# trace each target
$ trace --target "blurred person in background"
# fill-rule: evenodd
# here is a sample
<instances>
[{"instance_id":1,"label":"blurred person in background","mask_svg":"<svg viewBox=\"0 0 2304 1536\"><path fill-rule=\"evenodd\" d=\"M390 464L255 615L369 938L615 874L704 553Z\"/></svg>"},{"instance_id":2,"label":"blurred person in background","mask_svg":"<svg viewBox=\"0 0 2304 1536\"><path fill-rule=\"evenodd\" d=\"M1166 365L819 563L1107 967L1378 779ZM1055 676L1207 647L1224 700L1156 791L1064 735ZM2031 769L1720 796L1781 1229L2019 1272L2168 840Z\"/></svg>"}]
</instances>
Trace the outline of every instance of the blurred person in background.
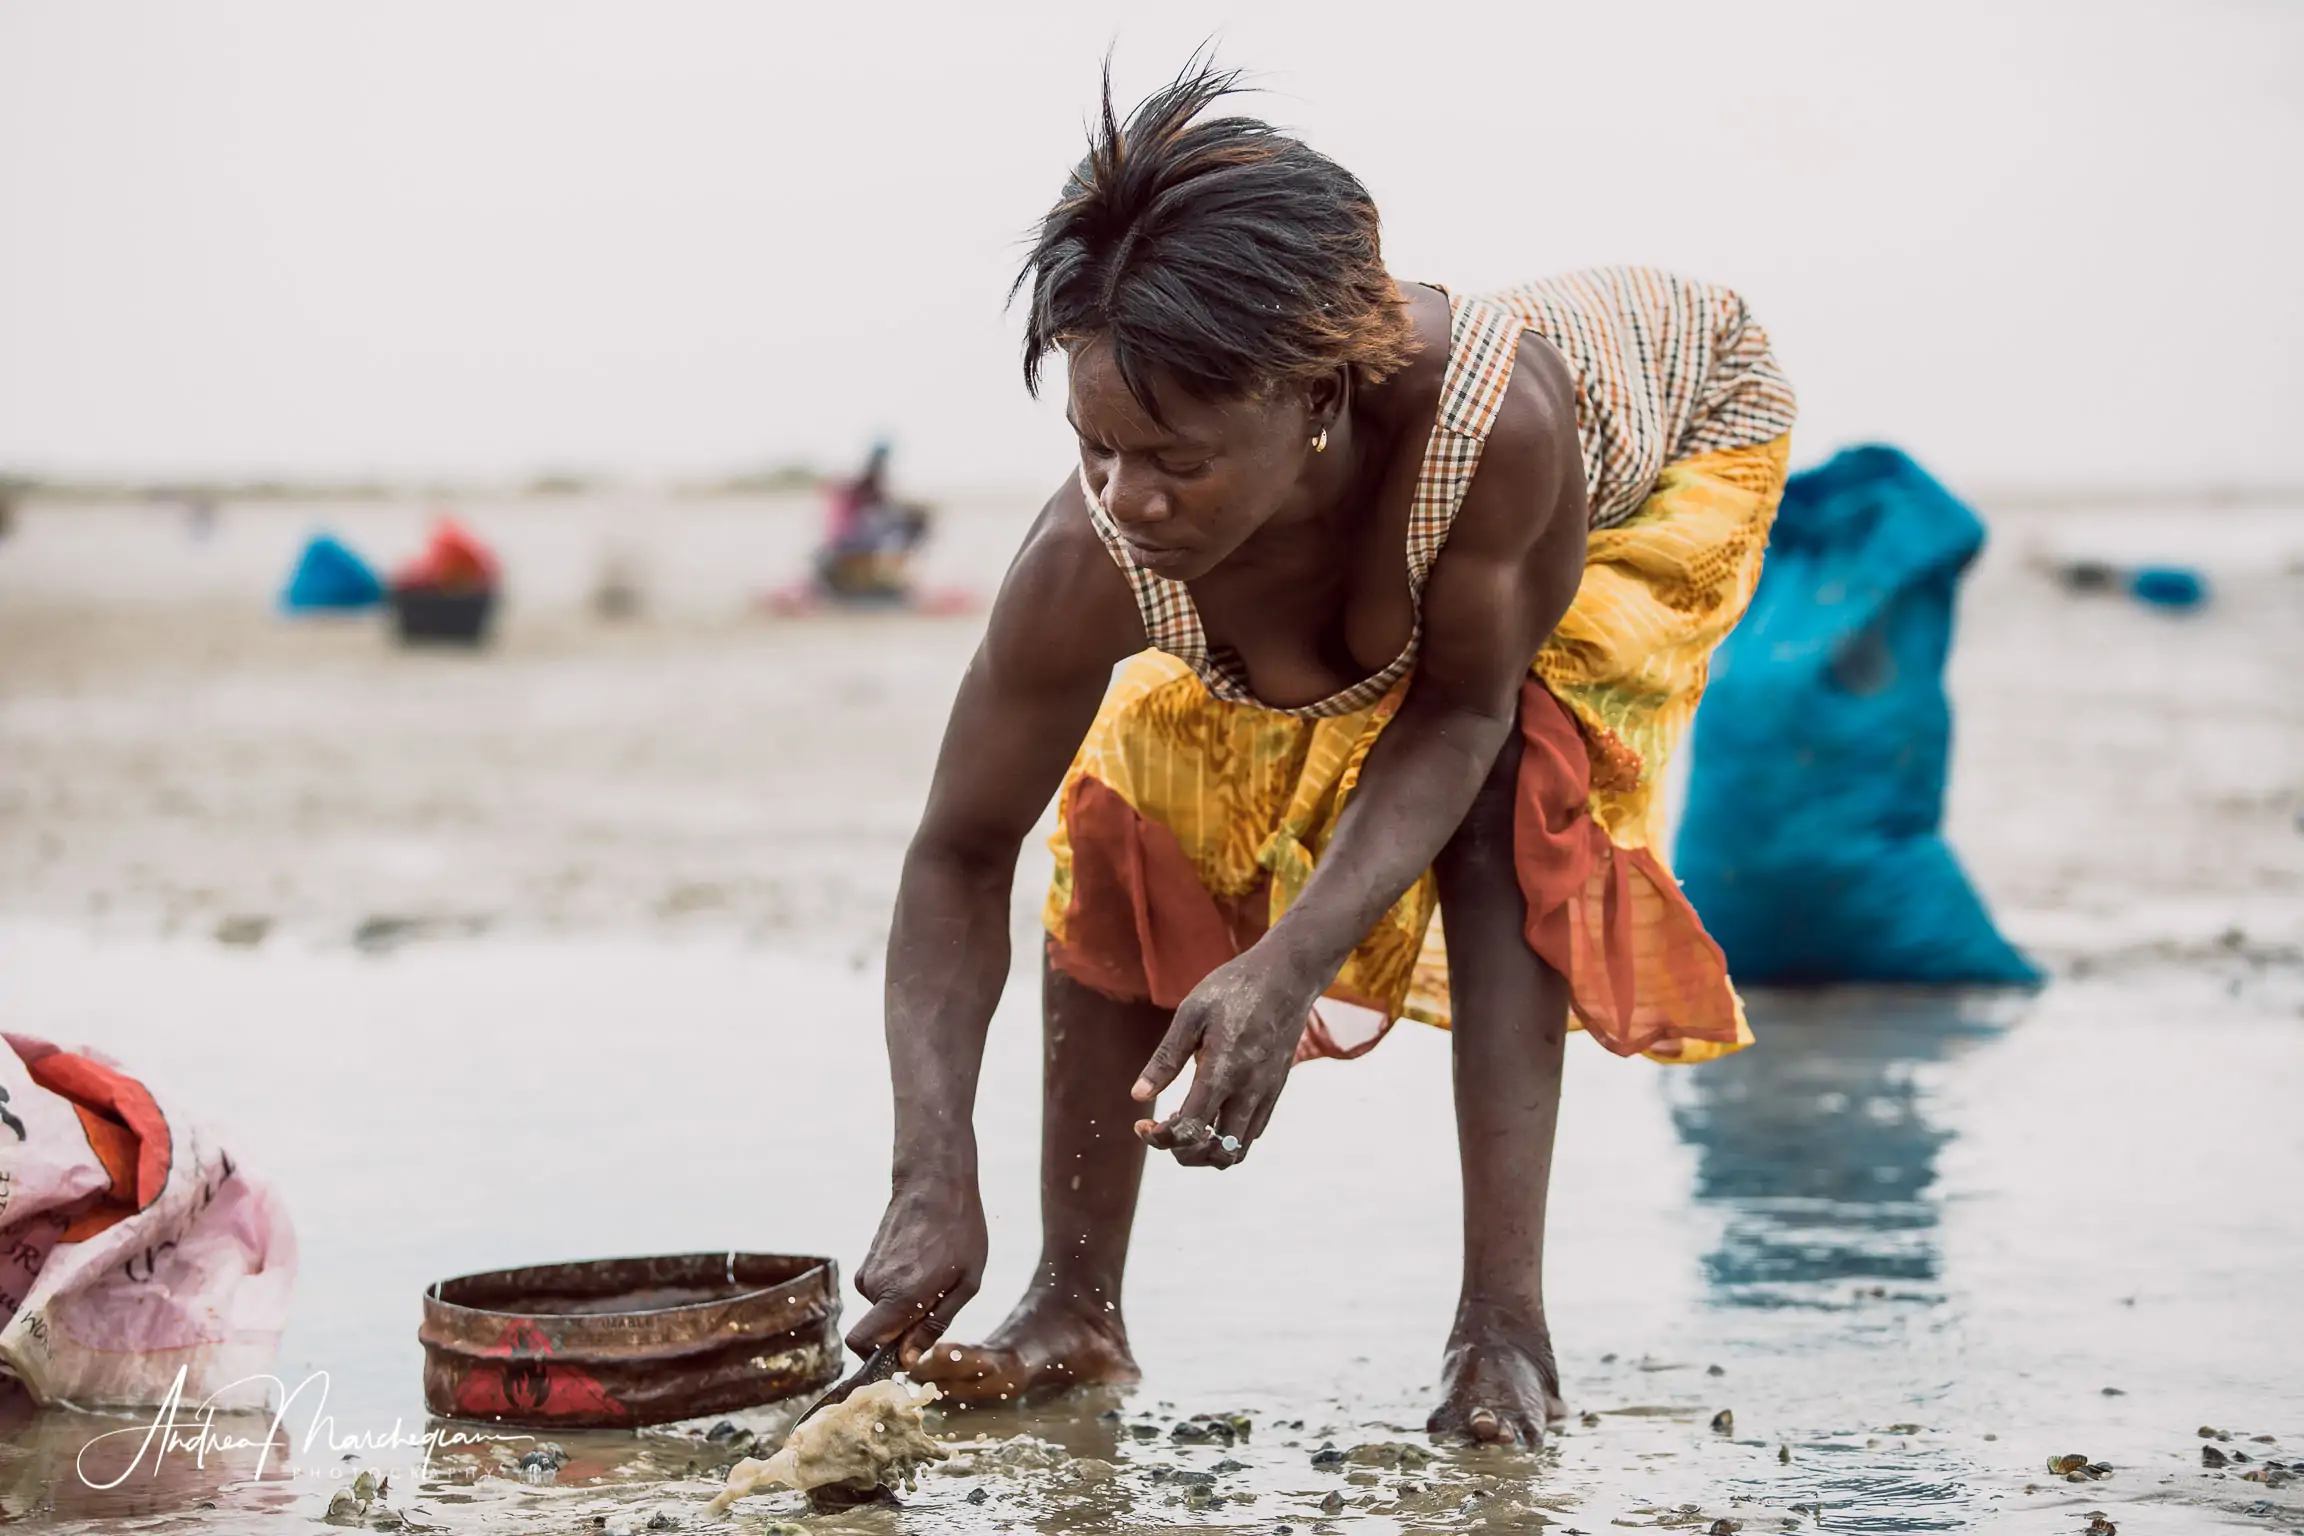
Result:
<instances>
[{"instance_id":1,"label":"blurred person in background","mask_svg":"<svg viewBox=\"0 0 2304 1536\"><path fill-rule=\"evenodd\" d=\"M902 597L909 589L908 562L928 532L929 516L925 507L894 502L886 480L892 446L885 439L873 443L861 474L836 486L829 499L826 538L814 557L818 579L826 593L836 598Z\"/></svg>"},{"instance_id":2,"label":"blurred person in background","mask_svg":"<svg viewBox=\"0 0 2304 1536\"><path fill-rule=\"evenodd\" d=\"M892 1199L857 1283L874 1305L849 1336L860 1352L898 1341L909 1370L964 1402L1138 1378L1121 1308L1123 1271L1146 1148L1221 1170L1249 1156L1297 1060L1361 1055L1400 1017L1451 1027L1464 1199L1462 1284L1432 1431L1532 1446L1564 1408L1541 1294L1542 1242L1566 1031L1580 1026L1618 1054L1700 1062L1752 1039L1719 953L1660 860L1655 789L1702 690L1707 655L1744 611L1785 474L1794 402L1761 329L1730 290L1643 268L1577 273L1482 297L1395 278L1383 266L1372 200L1346 170L1258 120L1206 115L1237 78L1199 61L1119 123L1106 77L1102 117L1027 261L1026 385L1061 351L1079 457L1015 556L954 706L922 823L906 858L889 951L886 1012L896 1120ZM1042 1261L1022 1301L979 1346L938 1342L980 1282L988 1248L971 1118L987 1028L1009 967L1009 895L1018 849L1055 794L1057 872L1045 906ZM1191 1090L1163 1117L1152 1101L1193 1061Z\"/></svg>"}]
</instances>

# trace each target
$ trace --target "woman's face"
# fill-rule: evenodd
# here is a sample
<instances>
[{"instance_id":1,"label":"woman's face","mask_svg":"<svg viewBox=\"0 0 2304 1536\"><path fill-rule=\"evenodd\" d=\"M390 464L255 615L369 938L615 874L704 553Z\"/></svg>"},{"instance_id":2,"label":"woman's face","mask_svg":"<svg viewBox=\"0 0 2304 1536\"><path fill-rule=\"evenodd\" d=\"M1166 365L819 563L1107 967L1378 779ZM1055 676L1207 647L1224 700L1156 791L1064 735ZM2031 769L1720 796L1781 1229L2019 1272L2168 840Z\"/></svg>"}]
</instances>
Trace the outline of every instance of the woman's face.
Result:
<instances>
[{"instance_id":1,"label":"woman's face","mask_svg":"<svg viewBox=\"0 0 2304 1536\"><path fill-rule=\"evenodd\" d=\"M1284 389L1222 402L1203 401L1157 377L1153 389L1168 426L1162 427L1131 395L1106 343L1089 340L1068 351L1068 417L1079 441L1084 492L1104 509L1141 567L1172 580L1192 580L1206 574L1236 550L1277 511L1299 478L1312 445L1311 402L1304 389Z\"/></svg>"}]
</instances>

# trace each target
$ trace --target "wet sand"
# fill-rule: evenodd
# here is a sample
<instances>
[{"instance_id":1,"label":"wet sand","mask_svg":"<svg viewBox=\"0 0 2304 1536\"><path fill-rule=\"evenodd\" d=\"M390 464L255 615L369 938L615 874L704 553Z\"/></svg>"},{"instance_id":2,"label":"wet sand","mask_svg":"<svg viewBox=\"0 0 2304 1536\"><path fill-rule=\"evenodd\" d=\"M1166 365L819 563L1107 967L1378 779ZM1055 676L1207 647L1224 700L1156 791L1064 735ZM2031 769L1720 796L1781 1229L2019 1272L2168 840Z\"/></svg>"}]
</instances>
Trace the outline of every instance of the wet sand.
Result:
<instances>
[{"instance_id":1,"label":"wet sand","mask_svg":"<svg viewBox=\"0 0 2304 1536\"><path fill-rule=\"evenodd\" d=\"M2024 567L2026 550L2163 555L2200 540L2163 516L2008 516L1963 612L1952 836L2008 928L2058 972L2036 999L1840 993L1752 1000L1761 1048L1680 1073L1572 1049L1547 1284L1572 1420L1540 1457L1444 1450L1429 1466L1313 1462L1320 1446L1417 1445L1454 1289L1457 1209L1444 1036L1405 1026L1368 1059L1299 1072L1255 1161L1227 1175L1154 1167L1127 1302L1147 1383L1131 1396L945 1417L945 1432L1002 1444L925 1478L905 1508L806 1519L818 1531L1680 1528L2083 1531L2093 1510L2132 1530L2304 1528L2304 1401L2295 1318L2304 1089L2304 703L2286 669L2304 637L2295 517L2229 514L2216 607L2189 621L2057 595ZM421 1432L415 1299L429 1280L498 1264L731 1246L861 1257L884 1195L887 1122L876 971L894 879L971 621L769 622L743 610L807 539L804 507L576 503L474 509L518 579L502 647L480 658L395 655L368 624L287 625L261 607L311 512L232 509L207 545L155 509L31 509L0 550L0 1015L11 1029L103 1046L222 1126L296 1213L305 1269L281 1376L323 1371L336 1436ZM671 1509L691 1529L733 1455L696 1435L557 1436L571 1460L535 1482L480 1449L470 1462L299 1446L254 1487L181 1457L99 1494L73 1476L72 1456L107 1423L0 1407L0 1510L38 1530L309 1527L357 1468L392 1470L390 1509L442 1530L575 1531ZM1021 1286L1035 1254L1036 997L1021 974L996 1020L980 1111L994 1266L960 1332L985 1329ZM606 543L652 541L654 618L619 629L586 618L580 598ZM990 587L1019 521L988 506L949 519L936 578ZM387 557L418 541L408 508L331 509L327 519ZM1238 1412L1254 1424L1241 1444L1179 1443L1178 1419ZM805 1517L797 1494L739 1504L731 1529ZM1028 940L1044 858L1030 849L1018 884L1017 931ZM2070 1452L2115 1470L2072 1484L2045 1467Z\"/></svg>"}]
</instances>

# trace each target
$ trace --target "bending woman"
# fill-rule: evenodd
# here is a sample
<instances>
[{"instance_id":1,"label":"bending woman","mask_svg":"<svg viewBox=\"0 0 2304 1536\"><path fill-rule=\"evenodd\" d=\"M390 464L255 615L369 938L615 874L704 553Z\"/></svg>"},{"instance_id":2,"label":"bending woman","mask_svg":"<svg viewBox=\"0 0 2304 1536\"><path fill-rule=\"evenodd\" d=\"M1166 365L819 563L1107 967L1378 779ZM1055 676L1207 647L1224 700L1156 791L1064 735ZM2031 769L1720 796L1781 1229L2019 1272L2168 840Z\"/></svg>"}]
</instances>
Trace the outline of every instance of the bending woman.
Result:
<instances>
[{"instance_id":1,"label":"bending woman","mask_svg":"<svg viewBox=\"0 0 2304 1536\"><path fill-rule=\"evenodd\" d=\"M1236 80L1198 64L1119 124L1110 104L1029 256L1026 384L1060 350L1080 461L1039 515L1004 582L953 709L922 823L905 861L889 951L886 1020L896 1108L893 1195L858 1284L875 1304L849 1336L860 1351L899 1339L912 1372L964 1401L1136 1377L1121 1308L1123 1270L1146 1148L1215 1169L1250 1157L1297 1060L1360 1054L1399 1017L1451 1028L1464 1198L1464 1277L1432 1429L1533 1445L1562 1406L1541 1296L1542 1237L1566 1030L1582 1026L1613 1052L1698 1061L1750 1040L1721 956L1664 868L1651 813L1665 758L1693 714L1709 655L1749 600L1784 475L1793 399L1744 303L1727 290L1644 269L1595 270L1477 297L1389 275L1369 194L1341 167L1259 121L1203 114ZM1053 792L1061 799L1044 973L1043 1257L1030 1289L983 1345L925 1350L977 1289L987 1254L971 1114L987 1027L1009 967L1008 904L1018 850ZM1166 1119L1147 1119L1152 1098L1197 1059L1191 1091Z\"/></svg>"}]
</instances>

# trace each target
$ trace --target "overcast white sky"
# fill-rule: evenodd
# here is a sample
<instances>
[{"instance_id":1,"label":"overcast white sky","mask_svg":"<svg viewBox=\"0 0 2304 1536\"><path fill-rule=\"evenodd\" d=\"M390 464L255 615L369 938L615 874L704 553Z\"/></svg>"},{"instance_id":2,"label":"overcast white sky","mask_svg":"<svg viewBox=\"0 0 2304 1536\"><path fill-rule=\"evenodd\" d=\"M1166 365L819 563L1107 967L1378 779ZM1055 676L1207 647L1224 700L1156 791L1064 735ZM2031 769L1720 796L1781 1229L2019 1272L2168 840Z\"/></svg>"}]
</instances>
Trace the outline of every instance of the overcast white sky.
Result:
<instances>
[{"instance_id":1,"label":"overcast white sky","mask_svg":"<svg viewBox=\"0 0 2304 1536\"><path fill-rule=\"evenodd\" d=\"M2304 8L2274 0L2171 0L2165 4L1598 3L905 4L530 0L97 4L84 0L0 0L0 463L47 469L517 472L550 463L649 473L853 454L876 429L895 433L907 482L1039 487L1062 474L1070 450L1055 405L1025 401L1003 299L1022 237L1078 154L1103 48L1116 40L1122 90L1140 93L1208 35L1273 91L1251 105L1351 166L1377 193L1395 271L1476 288L1588 263L1643 260L1734 284L1752 298L1803 394L1802 459L1854 438L1896 439L1953 477L1993 483L2304 481Z\"/></svg>"}]
</instances>

